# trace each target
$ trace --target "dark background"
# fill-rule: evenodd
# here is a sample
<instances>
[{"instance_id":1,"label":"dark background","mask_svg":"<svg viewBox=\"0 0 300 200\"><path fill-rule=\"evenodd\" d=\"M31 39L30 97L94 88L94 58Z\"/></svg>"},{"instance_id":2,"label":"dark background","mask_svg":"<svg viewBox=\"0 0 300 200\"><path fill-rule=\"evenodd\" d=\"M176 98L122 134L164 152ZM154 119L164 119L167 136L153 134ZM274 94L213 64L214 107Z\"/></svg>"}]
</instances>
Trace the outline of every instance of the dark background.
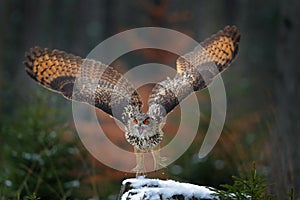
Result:
<instances>
[{"instance_id":1,"label":"dark background","mask_svg":"<svg viewBox=\"0 0 300 200\"><path fill-rule=\"evenodd\" d=\"M53 94L38 86L25 74L22 62L26 51L36 45L43 47L60 49L83 57L100 42L117 33L133 28L151 26L170 28L187 34L199 42L227 25L237 25L242 35L238 57L230 69L223 73L228 103L228 111L224 131L215 148L205 160L199 161L195 156L199 147L196 142L178 161L161 172L148 176L175 179L198 184L217 187L221 184L231 182L231 176L248 169L252 162L256 162L258 172L266 174L270 182L269 191L282 199L293 187L296 197L300 198L300 105L300 65L299 61L300 15L300 0L217 0L207 1L151 0L147 1L95 0L47 0L41 1L27 0L0 0L0 136L0 165L3 172L0 176L0 191L1 199L21 197L35 193L43 199L109 198L114 199L118 193L121 180L134 176L109 169L96 161L84 150L78 138L72 121L71 104L59 95ZM174 66L175 57L166 53L151 51L142 51L120 58L119 64L123 72L135 63L135 58L139 58L139 63L164 62ZM206 101L207 91L197 95L200 103ZM205 131L205 125L199 127L199 135Z\"/></svg>"}]
</instances>

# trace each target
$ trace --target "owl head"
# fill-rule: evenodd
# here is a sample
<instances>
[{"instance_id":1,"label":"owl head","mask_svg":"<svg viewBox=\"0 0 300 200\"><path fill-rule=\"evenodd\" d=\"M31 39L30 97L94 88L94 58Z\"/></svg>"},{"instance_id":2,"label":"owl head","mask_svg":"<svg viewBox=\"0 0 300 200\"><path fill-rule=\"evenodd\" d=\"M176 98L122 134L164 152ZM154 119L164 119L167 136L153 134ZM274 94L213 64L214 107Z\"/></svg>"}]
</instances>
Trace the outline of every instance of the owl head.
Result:
<instances>
[{"instance_id":1,"label":"owl head","mask_svg":"<svg viewBox=\"0 0 300 200\"><path fill-rule=\"evenodd\" d=\"M158 123L151 117L148 114L144 113L138 113L129 119L128 126L128 132L130 132L130 134L136 136L134 137L145 138L150 137L158 133Z\"/></svg>"}]
</instances>

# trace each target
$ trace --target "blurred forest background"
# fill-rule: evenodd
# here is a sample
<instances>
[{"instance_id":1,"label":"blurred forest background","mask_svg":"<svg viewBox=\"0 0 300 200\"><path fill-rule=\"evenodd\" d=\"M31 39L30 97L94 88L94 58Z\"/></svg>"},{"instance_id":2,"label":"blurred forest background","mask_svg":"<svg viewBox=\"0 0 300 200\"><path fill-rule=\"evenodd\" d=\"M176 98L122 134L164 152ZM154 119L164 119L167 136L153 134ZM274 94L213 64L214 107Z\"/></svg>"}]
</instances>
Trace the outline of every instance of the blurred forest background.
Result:
<instances>
[{"instance_id":1,"label":"blurred forest background","mask_svg":"<svg viewBox=\"0 0 300 200\"><path fill-rule=\"evenodd\" d=\"M204 116L194 143L182 157L170 166L158 172L148 175L152 177L170 178L197 184L218 187L222 184L231 182L231 176L247 170L255 161L259 173L265 173L270 182L269 191L282 199L290 189L294 188L296 197L300 198L300 86L299 42L300 34L300 0L214 0L210 1L150 0L146 1L128 0L84 0L0 0L0 169L0 199L23 198L34 193L43 199L117 199L121 180L135 175L115 171L99 163L84 149L77 135L72 119L71 103L59 95L50 92L39 86L25 74L23 62L25 52L36 45L53 49L58 49L73 53L83 57L99 43L109 37L124 30L140 27L151 26L170 28L187 34L199 42L229 24L237 25L242 35L239 55L230 69L223 73L223 79L226 87L228 108L226 122L222 135L214 149L205 160L199 160L196 156L209 122L209 98L207 90L197 94ZM176 56L165 52L150 50L141 50L121 57L116 63L120 71L124 72L132 66L150 62L158 62L174 66ZM176 110L171 116L170 129L179 122ZM113 136L124 142L122 131ZM107 126L114 130L114 125L107 119ZM99 112L99 116L104 118L103 113Z\"/></svg>"}]
</instances>

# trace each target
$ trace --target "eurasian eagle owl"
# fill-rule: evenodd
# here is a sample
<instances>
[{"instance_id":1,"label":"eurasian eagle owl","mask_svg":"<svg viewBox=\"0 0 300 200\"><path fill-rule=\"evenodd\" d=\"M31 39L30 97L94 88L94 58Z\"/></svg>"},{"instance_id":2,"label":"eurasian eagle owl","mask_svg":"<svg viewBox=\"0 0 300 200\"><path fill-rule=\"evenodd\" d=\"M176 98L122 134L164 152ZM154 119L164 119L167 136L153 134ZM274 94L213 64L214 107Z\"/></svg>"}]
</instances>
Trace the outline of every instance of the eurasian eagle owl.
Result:
<instances>
[{"instance_id":1,"label":"eurasian eagle owl","mask_svg":"<svg viewBox=\"0 0 300 200\"><path fill-rule=\"evenodd\" d=\"M141 111L142 104L139 95L132 85L118 72L113 68L104 64L99 61L88 59L83 59L79 57L62 51L56 50L42 49L38 47L32 48L29 53L26 53L25 69L29 76L45 87L52 90L60 93L68 99L87 103L98 108L117 119L125 126L125 136L128 142L133 146L136 153L137 165L134 170L137 175L145 173L143 152L147 152L151 151L154 159L154 168L156 169L164 165L158 151L159 145L163 138L163 133L161 125L164 118L182 101L193 92L203 89L212 81L214 77L228 67L237 55L240 37L238 32L236 26L227 26L204 41L191 52L179 57L176 62L177 69L177 73L173 79L169 78L157 84L153 89L148 101L149 107L147 114ZM79 83L74 88L75 80ZM84 63L85 67L81 67Z\"/></svg>"}]
</instances>

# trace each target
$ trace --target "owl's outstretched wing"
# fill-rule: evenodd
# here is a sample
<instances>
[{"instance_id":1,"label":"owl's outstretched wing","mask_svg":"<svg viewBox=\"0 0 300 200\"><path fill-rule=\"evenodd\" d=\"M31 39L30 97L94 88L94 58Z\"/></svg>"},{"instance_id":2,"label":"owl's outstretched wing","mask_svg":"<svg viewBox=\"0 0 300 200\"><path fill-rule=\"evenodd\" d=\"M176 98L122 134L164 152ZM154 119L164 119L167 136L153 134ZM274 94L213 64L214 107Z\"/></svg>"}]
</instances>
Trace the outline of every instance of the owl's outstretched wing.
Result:
<instances>
[{"instance_id":1,"label":"owl's outstretched wing","mask_svg":"<svg viewBox=\"0 0 300 200\"><path fill-rule=\"evenodd\" d=\"M148 101L149 107L148 113L159 121L160 121L170 112L183 100L193 92L207 87L212 82L213 78L229 66L230 64L235 58L237 54L239 45L240 37L236 26L226 26L226 27L199 44L193 51L179 57L176 62L177 69L177 73L174 79L168 79L157 84L153 89Z\"/></svg>"},{"instance_id":2,"label":"owl's outstretched wing","mask_svg":"<svg viewBox=\"0 0 300 200\"><path fill-rule=\"evenodd\" d=\"M30 49L30 52L26 53L25 69L28 75L46 88L62 94L66 98L81 102L87 103L98 108L122 122L125 124L128 122L124 118L125 109L129 107L137 111L141 110L142 103L138 94L129 82L118 72L110 66L104 64L98 61L90 59L83 59L77 56L62 51L56 50L42 49L38 47Z\"/></svg>"}]
</instances>

